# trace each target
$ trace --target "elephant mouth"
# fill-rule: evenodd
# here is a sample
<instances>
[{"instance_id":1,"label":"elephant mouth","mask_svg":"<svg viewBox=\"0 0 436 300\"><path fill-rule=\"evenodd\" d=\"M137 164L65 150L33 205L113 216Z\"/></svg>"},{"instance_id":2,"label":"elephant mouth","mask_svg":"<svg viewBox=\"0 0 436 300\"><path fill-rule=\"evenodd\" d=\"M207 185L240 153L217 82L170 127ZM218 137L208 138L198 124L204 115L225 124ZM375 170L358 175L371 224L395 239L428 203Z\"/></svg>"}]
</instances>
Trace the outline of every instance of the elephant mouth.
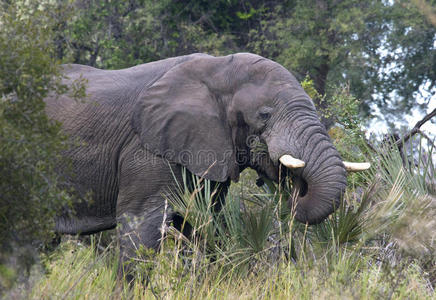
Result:
<instances>
[{"instance_id":1,"label":"elephant mouth","mask_svg":"<svg viewBox=\"0 0 436 300\"><path fill-rule=\"evenodd\" d=\"M288 170L287 180L290 180L290 194L288 200L288 204L292 214L298 222L310 225L317 224L321 222L338 207L341 196L345 187L345 184L337 184L331 181L328 183L316 183L310 178L306 179L301 170Z\"/></svg>"},{"instance_id":2,"label":"elephant mouth","mask_svg":"<svg viewBox=\"0 0 436 300\"><path fill-rule=\"evenodd\" d=\"M320 149L327 149L325 152L330 154L312 160L308 159L305 161L293 157L289 154L282 155L279 159L282 166L285 167L284 174L291 179L292 185L291 194L288 202L296 220L310 225L320 223L332 213L339 205L345 190L346 184L346 171L363 171L370 167L370 163L357 163L343 162L339 155L336 151L331 150L330 143Z\"/></svg>"},{"instance_id":3,"label":"elephant mouth","mask_svg":"<svg viewBox=\"0 0 436 300\"><path fill-rule=\"evenodd\" d=\"M302 176L302 169L290 169L281 164L279 174L282 174L281 176L279 175L279 180L280 184L284 185L287 180L290 184L289 187L289 191L291 195L290 201L297 202L298 198L302 198L306 196L309 192L309 184L307 180Z\"/></svg>"},{"instance_id":4,"label":"elephant mouth","mask_svg":"<svg viewBox=\"0 0 436 300\"><path fill-rule=\"evenodd\" d=\"M308 184L306 180L299 176L293 176L291 180L292 180L293 190L301 198L306 196L308 192Z\"/></svg>"}]
</instances>

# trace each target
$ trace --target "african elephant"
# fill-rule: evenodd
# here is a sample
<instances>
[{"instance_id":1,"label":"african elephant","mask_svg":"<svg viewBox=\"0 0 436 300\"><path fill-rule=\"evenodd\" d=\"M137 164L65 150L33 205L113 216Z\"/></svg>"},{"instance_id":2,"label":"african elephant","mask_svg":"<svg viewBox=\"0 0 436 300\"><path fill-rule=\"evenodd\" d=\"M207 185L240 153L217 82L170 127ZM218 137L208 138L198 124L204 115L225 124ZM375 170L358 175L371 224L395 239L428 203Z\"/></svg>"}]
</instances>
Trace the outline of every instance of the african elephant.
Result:
<instances>
[{"instance_id":1,"label":"african elephant","mask_svg":"<svg viewBox=\"0 0 436 300\"><path fill-rule=\"evenodd\" d=\"M177 216L169 209L165 209L165 195L174 188L175 178L180 179L182 167L197 175L221 185L224 195L231 181L237 181L241 171L248 167L255 169L262 176L278 182L280 168L287 170L300 190L297 200L289 204L296 204L296 220L310 224L320 223L337 207L346 186L346 168L319 119L313 103L292 74L278 63L253 54L241 53L222 57L196 54L166 59L121 70L103 70L81 65L63 65L67 85L82 76L87 80L86 99L76 101L66 95L46 98L46 110L49 116L61 122L66 133L78 142L65 155L70 159L74 175L70 179L80 196L91 191L93 202L76 204L76 216L60 215L56 223L56 230L61 233L88 234L112 228L120 224L122 253L127 253L140 244L153 248L158 248L163 222L171 222ZM267 145L266 156L254 159L247 139L254 137Z\"/></svg>"}]
</instances>

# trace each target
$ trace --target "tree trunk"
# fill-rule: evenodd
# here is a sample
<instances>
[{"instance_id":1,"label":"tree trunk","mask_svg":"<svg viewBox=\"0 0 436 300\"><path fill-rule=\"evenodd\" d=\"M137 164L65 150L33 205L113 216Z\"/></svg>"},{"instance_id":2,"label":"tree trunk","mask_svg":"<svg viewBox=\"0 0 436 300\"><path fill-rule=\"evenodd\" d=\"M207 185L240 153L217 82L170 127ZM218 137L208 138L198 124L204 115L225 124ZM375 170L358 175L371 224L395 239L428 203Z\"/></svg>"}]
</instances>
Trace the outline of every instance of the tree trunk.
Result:
<instances>
[{"instance_id":1,"label":"tree trunk","mask_svg":"<svg viewBox=\"0 0 436 300\"><path fill-rule=\"evenodd\" d=\"M326 90L326 86L327 78L329 70L329 65L327 62L323 62L317 69L318 73L314 78L314 82L315 88L320 95L324 97ZM321 123L325 126L326 130L330 129L333 125L334 121L332 117L326 117L326 109L328 108L328 104L326 101L322 101L322 99L313 99L314 102L318 110L321 114L320 119L321 117ZM329 60L326 56L325 61Z\"/></svg>"}]
</instances>

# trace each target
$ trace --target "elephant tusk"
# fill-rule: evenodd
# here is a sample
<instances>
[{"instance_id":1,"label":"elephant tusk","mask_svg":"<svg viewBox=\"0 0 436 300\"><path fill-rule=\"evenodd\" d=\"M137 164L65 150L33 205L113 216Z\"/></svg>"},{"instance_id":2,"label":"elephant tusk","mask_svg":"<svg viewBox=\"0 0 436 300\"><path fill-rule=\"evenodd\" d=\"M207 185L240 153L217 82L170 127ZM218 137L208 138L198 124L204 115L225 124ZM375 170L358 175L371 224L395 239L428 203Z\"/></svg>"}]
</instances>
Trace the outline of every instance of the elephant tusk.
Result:
<instances>
[{"instance_id":1,"label":"elephant tusk","mask_svg":"<svg viewBox=\"0 0 436 300\"><path fill-rule=\"evenodd\" d=\"M301 160L295 158L290 155L282 155L279 160L282 164L288 168L300 168L305 166L305 162Z\"/></svg>"},{"instance_id":2,"label":"elephant tusk","mask_svg":"<svg viewBox=\"0 0 436 300\"><path fill-rule=\"evenodd\" d=\"M344 161L343 162L346 170L350 172L357 172L366 170L370 168L371 166L371 164L367 162L361 163L356 163Z\"/></svg>"}]
</instances>

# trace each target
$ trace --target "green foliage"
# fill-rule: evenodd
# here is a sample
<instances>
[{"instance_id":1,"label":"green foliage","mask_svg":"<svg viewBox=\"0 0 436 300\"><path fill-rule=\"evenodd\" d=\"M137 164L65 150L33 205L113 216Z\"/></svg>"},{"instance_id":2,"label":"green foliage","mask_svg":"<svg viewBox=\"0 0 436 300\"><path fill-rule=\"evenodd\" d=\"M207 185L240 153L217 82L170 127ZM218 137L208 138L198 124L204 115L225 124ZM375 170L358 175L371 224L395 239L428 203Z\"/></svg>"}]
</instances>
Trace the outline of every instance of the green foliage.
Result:
<instances>
[{"instance_id":1,"label":"green foliage","mask_svg":"<svg viewBox=\"0 0 436 300\"><path fill-rule=\"evenodd\" d=\"M2 278L10 278L11 271L2 272L8 268L5 264L11 263L8 254L14 253L15 257L19 257L18 262L9 267L22 271L29 266L35 248L54 237L52 232L54 216L70 199L66 192L58 187L61 182L55 172L56 163L61 159L59 152L66 148L66 139L60 132L60 125L52 121L45 115L43 98L50 92L60 94L66 92L66 88L61 84L56 61L52 59L53 50L52 46L51 23L49 17L35 6L9 5L2 3L3 9L0 14L0 157L0 265ZM3 280L0 280L0 293L3 287Z\"/></svg>"},{"instance_id":2,"label":"green foliage","mask_svg":"<svg viewBox=\"0 0 436 300\"><path fill-rule=\"evenodd\" d=\"M333 1L291 1L270 6L258 23L258 27L252 28L249 34L248 48L252 51L275 60L297 73L300 80L307 73L314 81L316 90L328 99L335 91L335 87L347 82L353 95L362 100L360 109L370 114L370 106L375 104L384 112L398 117L406 109L416 105L415 96L420 86L425 91L434 93L434 55L435 27L429 23L416 6L408 1L385 2L381 1L358 1L350 0L337 3ZM326 106L314 99L319 109L324 110ZM430 94L425 94L426 100L430 100Z\"/></svg>"},{"instance_id":3,"label":"green foliage","mask_svg":"<svg viewBox=\"0 0 436 300\"><path fill-rule=\"evenodd\" d=\"M377 202L374 219L383 226L371 227L371 232L375 234L385 231L391 232L392 238L401 246L402 250L415 257L433 259L436 252L435 235L434 227L436 218L435 198L436 194L436 169L433 161L435 154L435 147L429 146L427 150L422 140L418 140L415 146L411 146L411 151L408 155L401 151L395 146L388 149L380 149L380 156L373 169L370 179L378 187L379 192L373 196L372 200Z\"/></svg>"},{"instance_id":4,"label":"green foliage","mask_svg":"<svg viewBox=\"0 0 436 300\"><path fill-rule=\"evenodd\" d=\"M53 1L52 16L56 23L55 31L56 56L65 62L75 62L103 68L121 68L170 57L198 52L222 55L237 52L253 52L274 60L295 72L300 81L306 74L313 80L316 91L328 100L335 94L336 88L347 82L351 94L361 100L359 109L367 115L371 113L370 105L377 105L383 113L398 116L406 109L416 105L415 97L419 90L423 91L424 100L429 100L434 87L435 77L434 43L436 36L434 27L419 1L364 1L348 0L339 2L330 0L318 1L237 1L233 0L203 1L168 1L133 0L125 1L74 0L70 1ZM320 103L321 98L313 98L319 109L324 112L327 103ZM331 121L324 119L329 128Z\"/></svg>"},{"instance_id":5,"label":"green foliage","mask_svg":"<svg viewBox=\"0 0 436 300\"><path fill-rule=\"evenodd\" d=\"M355 88L354 78L350 77L353 73L355 67L361 67L363 61L367 55L373 56L370 52L379 47L381 43L380 37L385 31L383 15L385 7L380 1L362 2L351 0L336 4L331 1L292 1L292 4L277 5L268 11L265 17L260 23L260 28L252 30L250 45L256 52L275 59L286 67L294 71L298 74L307 74L314 79L315 87L319 94L323 95L329 92L328 87L340 84L345 80L353 80L352 88ZM367 58L367 67L374 67ZM360 71L360 76L364 75Z\"/></svg>"},{"instance_id":6,"label":"green foliage","mask_svg":"<svg viewBox=\"0 0 436 300\"><path fill-rule=\"evenodd\" d=\"M127 293L129 288L126 284L124 290L116 290L117 282L118 261L117 257L118 253L111 243L101 251L97 250L101 247L98 237L92 237L90 245L85 246L77 240L70 240L65 242L52 253L44 259L45 268L50 271L46 276L52 279L41 282L38 291L31 294L25 291L21 298L40 299L60 298L67 299L78 299L89 293L90 290L94 291L92 299L107 299L107 295L114 290L114 295L119 294Z\"/></svg>"},{"instance_id":7,"label":"green foliage","mask_svg":"<svg viewBox=\"0 0 436 300\"><path fill-rule=\"evenodd\" d=\"M400 112L409 111L412 107L427 108L427 102L434 98L436 91L436 23L431 23L431 14L435 15L436 1L432 0L428 1L412 1L396 0L389 11L389 17L391 30L390 34L386 34L385 51L380 51L381 61L381 72L377 79L378 83L374 81L370 84L375 84L381 95L380 99L376 99L378 105L387 102L394 91L397 95L394 104L386 111L391 114L397 114ZM419 105L415 99L419 93L423 100L423 104ZM422 90L418 90L420 86L425 86ZM426 5L422 6L420 3L424 2Z\"/></svg>"},{"instance_id":8,"label":"green foliage","mask_svg":"<svg viewBox=\"0 0 436 300\"><path fill-rule=\"evenodd\" d=\"M435 193L436 171L430 158L435 149L414 148L418 158L416 163L404 167L400 151L394 148L389 153L382 150L372 156L376 166L366 174L370 186L349 189L345 195L343 203L332 216L320 225L307 227L296 223L289 216L289 212L282 214L280 199L288 199L287 187L267 186L263 195L253 195L250 202L230 195L219 217L214 217L210 202L197 201L202 197L201 191L209 189L207 181L198 180L194 193L186 192L183 187L174 203L176 210L184 214L194 226L194 237L190 240L172 227L167 228L167 238L163 240L159 253L144 250L136 261L138 265L136 279L131 287L124 281L116 282L116 267L113 250L106 248L101 255L93 247L85 247L69 242L47 262L49 273L39 281L33 290L31 296L48 298L60 295L75 297L86 294L91 298L113 297L127 299L172 298L228 299L241 298L295 299L306 298L356 298L431 299L435 297L434 286L436 281L435 240L434 223L436 219ZM217 244L213 248L207 239L214 240ZM216 236L209 236L209 226Z\"/></svg>"},{"instance_id":9,"label":"green foliage","mask_svg":"<svg viewBox=\"0 0 436 300\"><path fill-rule=\"evenodd\" d=\"M302 80L300 84L311 99L321 99L322 97L323 96L319 94L314 85L314 83L312 79L310 79L310 77L306 75L306 77Z\"/></svg>"},{"instance_id":10,"label":"green foliage","mask_svg":"<svg viewBox=\"0 0 436 300\"><path fill-rule=\"evenodd\" d=\"M364 160L368 151L366 141L364 128L365 120L359 113L359 109L361 102L352 95L347 87L339 87L335 92L328 100L325 99L321 100L327 102L326 109L324 112L326 117L335 121L335 126L330 129L329 133L333 140L335 145L343 158L349 161L355 161Z\"/></svg>"},{"instance_id":11,"label":"green foliage","mask_svg":"<svg viewBox=\"0 0 436 300\"><path fill-rule=\"evenodd\" d=\"M61 36L57 39L59 58L65 61L85 64L110 69L126 67L179 55L203 52L218 55L229 53L227 44L232 43L230 34L207 31L202 24L191 22L184 17L185 8L175 9L184 4L178 2L170 1L147 1L141 0L104 2L95 0L91 1L76 0L70 3L64 2L57 2L58 11L71 11L66 14L57 14L54 18L62 30L55 33ZM187 5L196 7L195 2Z\"/></svg>"},{"instance_id":12,"label":"green foliage","mask_svg":"<svg viewBox=\"0 0 436 300\"><path fill-rule=\"evenodd\" d=\"M215 259L218 255L224 262L244 266L250 262L252 257L259 257L264 251L272 231L274 214L278 207L275 197L268 198L266 202L261 199L262 195L258 195L251 203L251 209L241 211L239 207L247 205L238 197L228 196L221 210L217 212L215 208L214 196L218 190L211 189L211 182L194 176L190 179L194 182L194 192L190 192L186 185L168 199L175 211L183 216L186 222L193 226L192 237L184 237L183 240L189 244L193 251L203 251L208 258ZM181 232L174 233L175 229L171 228L172 234L180 239ZM184 175L184 182L188 181Z\"/></svg>"},{"instance_id":13,"label":"green foliage","mask_svg":"<svg viewBox=\"0 0 436 300\"><path fill-rule=\"evenodd\" d=\"M110 255L100 255L91 247L84 247L70 241L49 264L50 273L35 286L29 298L57 298L65 295L69 298L81 298L85 295L93 299L106 299L110 297L121 299L184 299L188 298L205 299L236 299L240 298L287 299L337 298L335 297L371 299L390 297L397 299L430 299L435 296L428 285L419 266L413 263L399 269L391 277L384 272L380 264L368 262L366 257L361 257L351 252L340 252L333 261L321 261L315 266L296 265L292 263L286 264L247 276L239 276L232 274L222 274L218 266L211 266L206 270L199 269L188 271L183 267L183 260L161 254L154 258L156 269L153 277L148 280L138 278L130 288L125 282L118 282L110 277L116 274L112 266L113 262Z\"/></svg>"},{"instance_id":14,"label":"green foliage","mask_svg":"<svg viewBox=\"0 0 436 300\"><path fill-rule=\"evenodd\" d=\"M360 101L351 94L348 86L344 86L336 89L332 96L328 100L324 99L320 100L327 102L326 107L327 107L324 112L327 118L333 118L339 126L343 126L344 129L353 134L362 133L362 126L364 123L364 119L359 116L359 111Z\"/></svg>"},{"instance_id":15,"label":"green foliage","mask_svg":"<svg viewBox=\"0 0 436 300\"><path fill-rule=\"evenodd\" d=\"M340 154L345 160L354 161L364 160L368 150L367 148L364 129L365 120L359 113L361 102L351 94L348 86L340 86L335 89L330 97L327 97L318 93L314 85L314 81L307 76L300 84L312 99L319 99L319 103L326 108L320 113L320 117L331 120L334 124L328 132ZM360 175L351 175L353 180Z\"/></svg>"},{"instance_id":16,"label":"green foliage","mask_svg":"<svg viewBox=\"0 0 436 300\"><path fill-rule=\"evenodd\" d=\"M7 260L10 252L29 257L25 243L49 240L53 214L69 201L69 196L58 187L61 182L53 171L60 151L66 147L66 139L60 133L60 126L45 117L43 99L49 91L60 94L67 91L60 83L56 63L52 58L106 68L121 68L169 57L197 52L219 55L245 51L254 52L274 60L293 70L305 89L321 110L325 120L335 125L329 132L343 157L349 160L358 160L368 155L375 166L366 176L354 175L349 177L349 188L340 207L328 220L317 226L308 227L295 223L285 204L289 196L289 187L277 187L269 181L260 191L254 187L255 172L247 172L240 185L232 185L232 193L219 213L215 211L210 192L215 192L210 182L194 179L196 190L193 195L183 187L174 197L174 207L195 227L191 240L170 226L159 254L143 249L136 268L139 278L131 288L116 279L116 251L110 246L104 252L70 243L51 256L46 265L49 272L34 289L32 298L82 297L105 298L112 291L114 298L184 298L188 297L217 298L253 297L276 298L333 298L339 295L345 298L434 298L435 271L434 242L435 198L434 151L413 147L408 159L417 163L404 163L404 154L396 149L382 149L369 155L364 145L361 112L370 113L369 104L376 104L384 113L397 114L416 105L415 95L420 87L430 92L435 82L434 51L435 29L419 1L242 1L230 0L206 1L92 0L46 1L5 1L1 3L0 36L0 288L10 287L18 274ZM73 92L77 96L83 93L83 86L78 82ZM251 186L243 181L249 177Z\"/></svg>"}]
</instances>

